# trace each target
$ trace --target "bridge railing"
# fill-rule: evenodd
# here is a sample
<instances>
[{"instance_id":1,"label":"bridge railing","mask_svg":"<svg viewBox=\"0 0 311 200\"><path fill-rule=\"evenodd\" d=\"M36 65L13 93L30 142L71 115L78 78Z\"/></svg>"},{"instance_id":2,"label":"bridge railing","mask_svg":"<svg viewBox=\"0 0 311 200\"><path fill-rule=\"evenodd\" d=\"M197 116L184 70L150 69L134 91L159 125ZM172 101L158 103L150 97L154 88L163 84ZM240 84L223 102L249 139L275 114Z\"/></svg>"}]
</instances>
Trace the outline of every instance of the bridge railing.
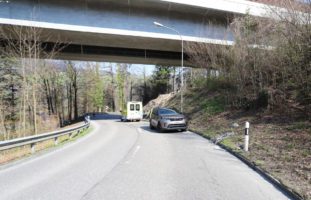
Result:
<instances>
[{"instance_id":1,"label":"bridge railing","mask_svg":"<svg viewBox=\"0 0 311 200\"><path fill-rule=\"evenodd\" d=\"M42 134L20 138L4 141L0 141L0 151L11 149L23 146L30 145L31 149L31 153L35 153L35 148L37 143L42 142L48 140L54 139L54 146L58 145L58 138L65 135L69 135L70 140L71 139L82 131L87 129L90 125L89 119L86 123L75 127L57 131L50 132Z\"/></svg>"}]
</instances>

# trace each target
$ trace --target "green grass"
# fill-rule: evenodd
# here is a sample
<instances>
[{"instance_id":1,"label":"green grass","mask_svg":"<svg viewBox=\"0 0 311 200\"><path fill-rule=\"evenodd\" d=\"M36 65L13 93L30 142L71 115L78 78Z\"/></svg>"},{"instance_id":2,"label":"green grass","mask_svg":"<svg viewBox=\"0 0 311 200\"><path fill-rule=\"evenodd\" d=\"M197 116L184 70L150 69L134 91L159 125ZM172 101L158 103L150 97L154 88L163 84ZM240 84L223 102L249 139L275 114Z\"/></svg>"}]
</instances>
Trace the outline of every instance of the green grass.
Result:
<instances>
[{"instance_id":1,"label":"green grass","mask_svg":"<svg viewBox=\"0 0 311 200\"><path fill-rule=\"evenodd\" d=\"M302 156L306 158L311 154L311 150L304 149L302 152Z\"/></svg>"},{"instance_id":2,"label":"green grass","mask_svg":"<svg viewBox=\"0 0 311 200\"><path fill-rule=\"evenodd\" d=\"M216 97L212 99L208 99L203 102L202 106L204 111L209 115L214 115L225 111L225 104L223 98L217 97Z\"/></svg>"},{"instance_id":3,"label":"green grass","mask_svg":"<svg viewBox=\"0 0 311 200\"><path fill-rule=\"evenodd\" d=\"M215 131L211 128L212 129L208 129L203 132L203 135L207 136L207 137L212 139L213 138L216 136L217 136L217 132Z\"/></svg>"},{"instance_id":4,"label":"green grass","mask_svg":"<svg viewBox=\"0 0 311 200\"><path fill-rule=\"evenodd\" d=\"M265 163L265 161L261 160L257 160L253 163L258 166L263 166Z\"/></svg>"},{"instance_id":5,"label":"green grass","mask_svg":"<svg viewBox=\"0 0 311 200\"><path fill-rule=\"evenodd\" d=\"M237 149L235 143L230 139L232 138L227 138L223 140L222 139L221 144L222 144L228 147L233 150Z\"/></svg>"},{"instance_id":6,"label":"green grass","mask_svg":"<svg viewBox=\"0 0 311 200\"><path fill-rule=\"evenodd\" d=\"M85 130L78 134L74 135L75 136L71 139L69 139L69 138L65 140L60 142L59 145L56 146L59 146L64 145L64 144L78 140L78 139L83 137L84 136L85 136L90 133L93 129L93 128L91 125L89 128Z\"/></svg>"},{"instance_id":7,"label":"green grass","mask_svg":"<svg viewBox=\"0 0 311 200\"><path fill-rule=\"evenodd\" d=\"M286 145L287 150L291 150L295 148L295 144L291 143L289 143L288 145L287 143L287 147Z\"/></svg>"},{"instance_id":8,"label":"green grass","mask_svg":"<svg viewBox=\"0 0 311 200\"><path fill-rule=\"evenodd\" d=\"M310 130L310 134L311 132L311 124L306 122L295 122L297 123L293 123L293 124L288 126L288 127L285 128L290 131L294 131L298 130L296 131L303 130Z\"/></svg>"}]
</instances>

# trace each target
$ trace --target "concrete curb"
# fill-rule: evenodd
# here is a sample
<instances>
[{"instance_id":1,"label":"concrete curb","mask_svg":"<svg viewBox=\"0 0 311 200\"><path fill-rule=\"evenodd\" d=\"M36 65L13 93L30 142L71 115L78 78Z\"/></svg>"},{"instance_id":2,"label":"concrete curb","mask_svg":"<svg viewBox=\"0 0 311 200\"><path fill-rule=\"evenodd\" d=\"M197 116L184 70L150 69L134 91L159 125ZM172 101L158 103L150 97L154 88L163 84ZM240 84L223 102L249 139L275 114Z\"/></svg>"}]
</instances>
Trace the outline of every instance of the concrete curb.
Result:
<instances>
[{"instance_id":1,"label":"concrete curb","mask_svg":"<svg viewBox=\"0 0 311 200\"><path fill-rule=\"evenodd\" d=\"M220 143L217 143L217 145L236 157L247 165L262 176L271 183L279 189L289 197L295 200L304 200L302 196L295 191L285 185L280 181L275 178L266 171L262 169L256 165L252 162L242 155L234 151L230 148ZM201 133L197 131L190 129L190 131L203 137L209 140L213 139L212 138Z\"/></svg>"}]
</instances>

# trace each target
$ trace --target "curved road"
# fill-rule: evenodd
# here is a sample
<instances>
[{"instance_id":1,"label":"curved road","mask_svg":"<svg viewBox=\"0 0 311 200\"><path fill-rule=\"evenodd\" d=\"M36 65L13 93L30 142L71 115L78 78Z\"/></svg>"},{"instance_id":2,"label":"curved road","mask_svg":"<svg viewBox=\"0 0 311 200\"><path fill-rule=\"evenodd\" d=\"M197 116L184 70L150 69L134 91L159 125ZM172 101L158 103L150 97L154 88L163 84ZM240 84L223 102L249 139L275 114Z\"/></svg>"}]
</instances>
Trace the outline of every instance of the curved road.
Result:
<instances>
[{"instance_id":1,"label":"curved road","mask_svg":"<svg viewBox=\"0 0 311 200\"><path fill-rule=\"evenodd\" d=\"M190 132L176 133L157 133L149 130L148 124L144 122L124 123L119 122L111 116L98 116L92 123L95 128L90 134L74 143L69 144L45 154L37 155L23 161L4 167L0 171L0 200L8 199L43 200L47 199L56 200L123 200L140 199L153 200L170 199L174 200L207 199L211 200L216 199L222 200L226 199L235 200L247 199L256 200L282 200L288 198L258 174L230 154L214 145L207 140Z\"/></svg>"}]
</instances>

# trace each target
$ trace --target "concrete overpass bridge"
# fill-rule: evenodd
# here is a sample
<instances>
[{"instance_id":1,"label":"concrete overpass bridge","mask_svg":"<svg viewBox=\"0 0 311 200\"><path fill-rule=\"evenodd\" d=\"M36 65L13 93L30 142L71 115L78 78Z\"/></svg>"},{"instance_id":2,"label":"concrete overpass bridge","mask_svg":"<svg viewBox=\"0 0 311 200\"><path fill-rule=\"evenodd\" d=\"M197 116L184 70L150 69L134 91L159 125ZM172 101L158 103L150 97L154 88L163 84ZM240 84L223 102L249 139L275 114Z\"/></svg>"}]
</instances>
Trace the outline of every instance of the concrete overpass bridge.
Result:
<instances>
[{"instance_id":1,"label":"concrete overpass bridge","mask_svg":"<svg viewBox=\"0 0 311 200\"><path fill-rule=\"evenodd\" d=\"M234 39L228 28L231 19L236 15L242 15L248 12L252 15L259 16L266 16L265 5L243 0L193 0L189 1L181 0L79 0L72 1L67 0L0 0L0 24L4 29L10 26L35 27L42 28L43 41L52 43L56 42L69 43L58 56L59 59L84 60L114 62L180 65L181 44L179 35L167 29L157 27L153 25L154 20L179 30L185 42L203 42L217 44L231 45Z\"/></svg>"}]
</instances>

